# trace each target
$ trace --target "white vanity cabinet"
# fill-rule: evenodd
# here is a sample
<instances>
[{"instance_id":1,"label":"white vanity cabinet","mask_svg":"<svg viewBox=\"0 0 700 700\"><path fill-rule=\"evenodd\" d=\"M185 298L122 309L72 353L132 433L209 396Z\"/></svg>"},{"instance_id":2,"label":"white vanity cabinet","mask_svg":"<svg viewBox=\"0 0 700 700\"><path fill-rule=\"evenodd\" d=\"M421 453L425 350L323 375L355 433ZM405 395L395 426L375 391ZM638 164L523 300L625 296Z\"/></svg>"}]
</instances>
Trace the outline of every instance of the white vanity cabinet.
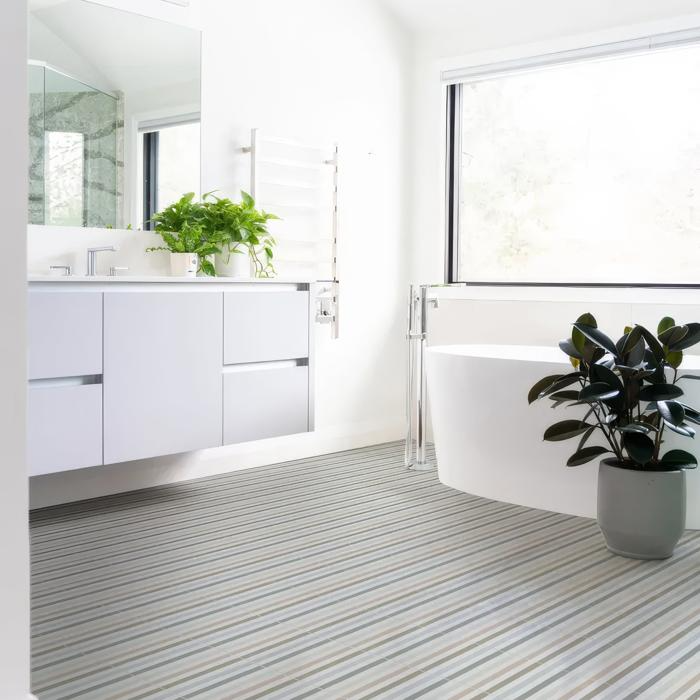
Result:
<instances>
[{"instance_id":1,"label":"white vanity cabinet","mask_svg":"<svg viewBox=\"0 0 700 700\"><path fill-rule=\"evenodd\" d=\"M224 294L224 317L223 440L225 445L304 432L310 430L309 393L309 369L310 295L308 291L296 290L280 292L265 291L253 292L232 292Z\"/></svg>"},{"instance_id":2,"label":"white vanity cabinet","mask_svg":"<svg viewBox=\"0 0 700 700\"><path fill-rule=\"evenodd\" d=\"M29 382L27 420L29 474L36 475L102 464L102 294L93 292L37 291L30 289L28 297L28 372Z\"/></svg>"},{"instance_id":3,"label":"white vanity cabinet","mask_svg":"<svg viewBox=\"0 0 700 700\"><path fill-rule=\"evenodd\" d=\"M31 475L136 460L309 431L313 429L310 283L240 283L206 279L139 282L64 278L30 284L28 329L29 349L28 451Z\"/></svg>"},{"instance_id":4,"label":"white vanity cabinet","mask_svg":"<svg viewBox=\"0 0 700 700\"><path fill-rule=\"evenodd\" d=\"M222 293L206 291L124 292L117 291L104 294L105 319L104 324L104 460L105 464L220 446L222 442L221 420L222 415L221 359L222 337Z\"/></svg>"}]
</instances>

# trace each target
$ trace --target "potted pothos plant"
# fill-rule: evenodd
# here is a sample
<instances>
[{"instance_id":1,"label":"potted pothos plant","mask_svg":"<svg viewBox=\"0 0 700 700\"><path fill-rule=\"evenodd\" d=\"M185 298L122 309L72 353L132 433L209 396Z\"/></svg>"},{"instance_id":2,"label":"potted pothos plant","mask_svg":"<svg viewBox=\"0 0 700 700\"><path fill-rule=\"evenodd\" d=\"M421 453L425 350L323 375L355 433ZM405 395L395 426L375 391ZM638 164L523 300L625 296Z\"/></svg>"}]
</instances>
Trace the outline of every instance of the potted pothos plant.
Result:
<instances>
[{"instance_id":1,"label":"potted pothos plant","mask_svg":"<svg viewBox=\"0 0 700 700\"><path fill-rule=\"evenodd\" d=\"M198 271L211 276L217 274L209 257L221 251L217 236L207 227L202 203L194 201L195 193L187 193L178 200L153 216L151 220L155 225L155 231L162 237L164 245L147 248L147 252L160 251L169 251L170 257L171 274L178 276L196 276Z\"/></svg>"},{"instance_id":2,"label":"potted pothos plant","mask_svg":"<svg viewBox=\"0 0 700 700\"><path fill-rule=\"evenodd\" d=\"M197 271L213 276L218 274L234 277L272 277L275 273L273 263L275 240L266 227L270 220L279 219L276 215L257 210L253 198L245 192L241 192L241 202L234 202L228 198L217 197L212 191L203 195L200 202L195 201L195 193L188 193L152 217L156 232L163 238L164 246L148 247L147 251L165 250L171 252L171 270L173 274L185 274L196 275Z\"/></svg>"},{"instance_id":3,"label":"potted pothos plant","mask_svg":"<svg viewBox=\"0 0 700 700\"><path fill-rule=\"evenodd\" d=\"M666 448L666 439L670 433L692 439L700 422L700 412L684 402L683 382L700 378L694 375L679 374L684 351L700 342L700 323L678 324L670 317L662 318L655 334L641 326L628 327L616 342L598 329L596 319L590 314L584 314L574 324L571 338L561 342L560 347L569 357L573 372L544 377L529 391L529 403L543 399L552 400L554 409L561 406L578 407L585 412L582 418L563 420L547 428L543 436L546 441L579 440L566 465L575 467L603 457L599 467L597 518L609 549L617 554L640 559L661 559L671 555L684 530L686 499L685 470L697 467L697 458L687 450Z\"/></svg>"},{"instance_id":4,"label":"potted pothos plant","mask_svg":"<svg viewBox=\"0 0 700 700\"><path fill-rule=\"evenodd\" d=\"M254 198L242 190L240 202L234 202L227 198L218 198L212 192L204 196L206 214L210 226L217 231L220 250L216 257L216 269L218 274L233 277L272 277L275 273L273 263L275 240L268 230L268 222L280 218L275 215L256 208Z\"/></svg>"}]
</instances>

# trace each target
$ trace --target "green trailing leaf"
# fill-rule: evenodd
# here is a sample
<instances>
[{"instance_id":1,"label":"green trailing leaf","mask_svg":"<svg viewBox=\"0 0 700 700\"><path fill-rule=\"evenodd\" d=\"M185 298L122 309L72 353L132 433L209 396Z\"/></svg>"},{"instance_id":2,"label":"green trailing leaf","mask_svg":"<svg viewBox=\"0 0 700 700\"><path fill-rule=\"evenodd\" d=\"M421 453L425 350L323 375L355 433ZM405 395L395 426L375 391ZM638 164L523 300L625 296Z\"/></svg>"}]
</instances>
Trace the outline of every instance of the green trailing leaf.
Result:
<instances>
[{"instance_id":1,"label":"green trailing leaf","mask_svg":"<svg viewBox=\"0 0 700 700\"><path fill-rule=\"evenodd\" d=\"M557 423L549 427L544 434L544 440L549 441L561 441L576 437L588 431L593 426L578 420L566 420Z\"/></svg>"},{"instance_id":2,"label":"green trailing leaf","mask_svg":"<svg viewBox=\"0 0 700 700\"><path fill-rule=\"evenodd\" d=\"M563 375L551 375L545 377L537 382L530 390L528 394L528 403L531 404L542 396L545 390L554 384L554 382L562 378Z\"/></svg>"},{"instance_id":3,"label":"green trailing leaf","mask_svg":"<svg viewBox=\"0 0 700 700\"><path fill-rule=\"evenodd\" d=\"M640 400L652 402L665 401L676 399L683 395L683 391L677 386L673 384L661 383L645 386L639 393Z\"/></svg>"},{"instance_id":4,"label":"green trailing leaf","mask_svg":"<svg viewBox=\"0 0 700 700\"><path fill-rule=\"evenodd\" d=\"M612 452L610 450L600 446L591 446L579 450L567 460L567 466L571 467L583 465L604 454Z\"/></svg>"},{"instance_id":5,"label":"green trailing leaf","mask_svg":"<svg viewBox=\"0 0 700 700\"><path fill-rule=\"evenodd\" d=\"M582 402L589 402L606 401L617 397L620 393L620 389L611 389L608 384L601 382L595 382L584 387L579 394L578 400Z\"/></svg>"},{"instance_id":6,"label":"green trailing leaf","mask_svg":"<svg viewBox=\"0 0 700 700\"><path fill-rule=\"evenodd\" d=\"M584 335L589 340L595 345L607 352L610 352L613 356L617 356L617 348L614 342L606 335L594 327L581 323L574 323L574 328Z\"/></svg>"},{"instance_id":7,"label":"green trailing leaf","mask_svg":"<svg viewBox=\"0 0 700 700\"><path fill-rule=\"evenodd\" d=\"M687 451L676 449L668 452L663 456L660 462L660 466L670 470L695 469L698 463L696 457Z\"/></svg>"},{"instance_id":8,"label":"green trailing leaf","mask_svg":"<svg viewBox=\"0 0 700 700\"><path fill-rule=\"evenodd\" d=\"M700 380L700 375L690 375L684 374L686 375L682 375L677 379L683 379Z\"/></svg>"},{"instance_id":9,"label":"green trailing leaf","mask_svg":"<svg viewBox=\"0 0 700 700\"><path fill-rule=\"evenodd\" d=\"M623 440L624 446L633 461L641 465L646 465L653 457L655 448L655 444L653 440L646 435L634 432L625 434Z\"/></svg>"}]
</instances>

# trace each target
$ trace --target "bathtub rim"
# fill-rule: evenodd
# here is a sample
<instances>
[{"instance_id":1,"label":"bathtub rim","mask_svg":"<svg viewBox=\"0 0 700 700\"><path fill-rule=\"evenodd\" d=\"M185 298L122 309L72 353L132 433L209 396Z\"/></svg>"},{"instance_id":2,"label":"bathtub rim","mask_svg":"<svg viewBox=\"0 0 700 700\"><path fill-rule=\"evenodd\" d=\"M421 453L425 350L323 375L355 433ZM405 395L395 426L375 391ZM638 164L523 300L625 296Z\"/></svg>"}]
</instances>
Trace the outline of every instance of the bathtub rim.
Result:
<instances>
[{"instance_id":1,"label":"bathtub rim","mask_svg":"<svg viewBox=\"0 0 700 700\"><path fill-rule=\"evenodd\" d=\"M461 343L462 344L447 344L428 346L427 350L428 354L486 360L517 361L524 362L536 362L544 364L555 364L570 365L567 355L558 347L534 345ZM680 370L700 371L700 355L685 355Z\"/></svg>"}]
</instances>

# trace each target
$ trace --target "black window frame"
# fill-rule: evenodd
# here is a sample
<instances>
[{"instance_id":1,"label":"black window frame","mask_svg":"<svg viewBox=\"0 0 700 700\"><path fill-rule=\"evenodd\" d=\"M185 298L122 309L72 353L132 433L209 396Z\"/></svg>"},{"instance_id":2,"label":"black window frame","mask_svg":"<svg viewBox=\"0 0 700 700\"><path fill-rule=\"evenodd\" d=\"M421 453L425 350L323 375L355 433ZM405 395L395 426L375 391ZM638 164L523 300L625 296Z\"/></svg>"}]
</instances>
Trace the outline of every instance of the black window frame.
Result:
<instances>
[{"instance_id":1,"label":"black window frame","mask_svg":"<svg viewBox=\"0 0 700 700\"><path fill-rule=\"evenodd\" d=\"M144 230L154 230L155 225L151 220L154 214L158 212L158 166L159 144L159 131L147 131L142 134L143 138L143 205L142 210Z\"/></svg>"},{"instance_id":2,"label":"black window frame","mask_svg":"<svg viewBox=\"0 0 700 700\"><path fill-rule=\"evenodd\" d=\"M609 288L632 289L700 289L700 283L652 283L590 282L576 281L558 282L472 281L460 279L459 266L461 179L463 83L457 82L446 85L446 138L445 213L446 235L445 245L444 278L445 283L476 287L569 288Z\"/></svg>"}]
</instances>

